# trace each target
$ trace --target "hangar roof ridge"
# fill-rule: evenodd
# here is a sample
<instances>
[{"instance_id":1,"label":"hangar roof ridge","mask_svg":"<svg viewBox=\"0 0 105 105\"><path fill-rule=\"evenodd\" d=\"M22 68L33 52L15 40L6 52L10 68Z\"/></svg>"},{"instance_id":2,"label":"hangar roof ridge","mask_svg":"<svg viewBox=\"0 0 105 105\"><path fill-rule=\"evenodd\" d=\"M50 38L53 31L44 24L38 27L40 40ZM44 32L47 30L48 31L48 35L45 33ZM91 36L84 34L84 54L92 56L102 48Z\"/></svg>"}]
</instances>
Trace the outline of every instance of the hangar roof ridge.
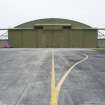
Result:
<instances>
[{"instance_id":1,"label":"hangar roof ridge","mask_svg":"<svg viewBox=\"0 0 105 105\"><path fill-rule=\"evenodd\" d=\"M74 27L79 28L92 28L92 27L86 24L73 20L66 19L58 18L45 18L43 19L39 19L27 22L16 26L15 28L31 28L36 24L45 24L43 25L48 24L46 25L51 24L70 24Z\"/></svg>"}]
</instances>

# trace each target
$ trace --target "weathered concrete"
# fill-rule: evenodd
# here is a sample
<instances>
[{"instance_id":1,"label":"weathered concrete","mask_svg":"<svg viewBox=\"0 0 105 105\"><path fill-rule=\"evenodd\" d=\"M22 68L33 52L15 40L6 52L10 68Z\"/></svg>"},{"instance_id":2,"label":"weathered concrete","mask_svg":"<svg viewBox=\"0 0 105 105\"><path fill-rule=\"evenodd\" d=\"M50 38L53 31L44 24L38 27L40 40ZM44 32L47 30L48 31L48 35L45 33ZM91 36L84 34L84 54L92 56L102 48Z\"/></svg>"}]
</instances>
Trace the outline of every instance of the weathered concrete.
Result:
<instances>
[{"instance_id":1,"label":"weathered concrete","mask_svg":"<svg viewBox=\"0 0 105 105\"><path fill-rule=\"evenodd\" d=\"M50 49L0 49L0 103L8 105L49 105L50 103L50 98L51 72L51 54L52 50ZM104 69L105 62L105 53L100 53L92 50L86 49L54 49L55 58L56 72L57 82L59 81L63 74L67 71L70 66L79 60L83 58L83 54L87 54L89 57L89 59L75 67L70 74L66 79L61 89L60 96L59 95L58 105L105 105L105 67Z\"/></svg>"}]
</instances>

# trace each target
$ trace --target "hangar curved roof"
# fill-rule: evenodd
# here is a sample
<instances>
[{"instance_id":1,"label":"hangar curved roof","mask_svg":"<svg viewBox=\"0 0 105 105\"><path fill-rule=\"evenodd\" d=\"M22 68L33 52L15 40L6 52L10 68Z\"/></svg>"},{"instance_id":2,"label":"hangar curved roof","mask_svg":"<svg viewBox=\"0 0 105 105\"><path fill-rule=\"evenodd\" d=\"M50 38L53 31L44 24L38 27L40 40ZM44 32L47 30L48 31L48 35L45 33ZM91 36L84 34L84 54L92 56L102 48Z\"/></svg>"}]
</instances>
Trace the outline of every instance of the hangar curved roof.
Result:
<instances>
[{"instance_id":1,"label":"hangar curved roof","mask_svg":"<svg viewBox=\"0 0 105 105\"><path fill-rule=\"evenodd\" d=\"M72 28L92 28L92 27L82 23L72 20L65 19L57 18L48 18L44 19L40 19L32 21L27 22L19 25L14 28L33 28L35 24L40 24L38 25L43 24L43 25L46 24L52 24L52 25L56 24L60 25L61 24L71 24Z\"/></svg>"}]
</instances>

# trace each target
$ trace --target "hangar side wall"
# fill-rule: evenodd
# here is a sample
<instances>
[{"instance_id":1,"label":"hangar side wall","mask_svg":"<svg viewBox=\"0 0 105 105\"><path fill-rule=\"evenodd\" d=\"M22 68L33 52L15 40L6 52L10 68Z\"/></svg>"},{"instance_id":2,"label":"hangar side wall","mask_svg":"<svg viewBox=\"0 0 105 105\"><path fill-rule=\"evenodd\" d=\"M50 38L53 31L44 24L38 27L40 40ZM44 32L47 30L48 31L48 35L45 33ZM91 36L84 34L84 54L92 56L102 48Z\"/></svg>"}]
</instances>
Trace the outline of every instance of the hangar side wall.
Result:
<instances>
[{"instance_id":1,"label":"hangar side wall","mask_svg":"<svg viewBox=\"0 0 105 105\"><path fill-rule=\"evenodd\" d=\"M2 41L0 38L0 48L4 48L4 47L8 46L8 40L3 39Z\"/></svg>"},{"instance_id":2,"label":"hangar side wall","mask_svg":"<svg viewBox=\"0 0 105 105\"><path fill-rule=\"evenodd\" d=\"M61 30L37 30L31 29L33 30L9 30L9 37L10 45L11 43L12 47L17 48L95 48L97 44L97 31L95 30L72 30L74 29L70 30L69 29Z\"/></svg>"},{"instance_id":3,"label":"hangar side wall","mask_svg":"<svg viewBox=\"0 0 105 105\"><path fill-rule=\"evenodd\" d=\"M98 39L98 47L101 48L105 48L105 39Z\"/></svg>"}]
</instances>

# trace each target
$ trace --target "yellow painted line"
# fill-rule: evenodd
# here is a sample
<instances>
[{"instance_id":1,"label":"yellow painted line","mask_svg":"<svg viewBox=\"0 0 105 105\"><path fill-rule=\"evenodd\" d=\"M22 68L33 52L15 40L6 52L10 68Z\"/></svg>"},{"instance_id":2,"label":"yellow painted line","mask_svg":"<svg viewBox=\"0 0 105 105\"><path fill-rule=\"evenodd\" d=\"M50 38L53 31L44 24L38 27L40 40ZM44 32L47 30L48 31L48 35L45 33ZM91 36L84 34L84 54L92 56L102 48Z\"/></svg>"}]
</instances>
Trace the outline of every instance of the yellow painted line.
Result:
<instances>
[{"instance_id":1,"label":"yellow painted line","mask_svg":"<svg viewBox=\"0 0 105 105\"><path fill-rule=\"evenodd\" d=\"M57 105L57 96L56 85L55 87L56 83L55 76L55 71L54 58L54 52L52 50L52 65L51 78L51 101L50 105Z\"/></svg>"},{"instance_id":2,"label":"yellow painted line","mask_svg":"<svg viewBox=\"0 0 105 105\"><path fill-rule=\"evenodd\" d=\"M63 76L56 87L56 88L59 94L62 84L63 85L64 82L66 78L72 70L74 67L88 59L88 55L85 54L85 58L84 58L81 60L72 65L68 70Z\"/></svg>"},{"instance_id":3,"label":"yellow painted line","mask_svg":"<svg viewBox=\"0 0 105 105\"><path fill-rule=\"evenodd\" d=\"M54 51L52 51L52 65L51 78L51 98L50 105L57 105L59 93L60 93L60 90L66 78L72 70L74 67L88 59L88 55L85 54L85 58L84 58L81 60L72 65L68 70L63 76L57 85L56 87L56 83L55 70L54 57Z\"/></svg>"}]
</instances>

